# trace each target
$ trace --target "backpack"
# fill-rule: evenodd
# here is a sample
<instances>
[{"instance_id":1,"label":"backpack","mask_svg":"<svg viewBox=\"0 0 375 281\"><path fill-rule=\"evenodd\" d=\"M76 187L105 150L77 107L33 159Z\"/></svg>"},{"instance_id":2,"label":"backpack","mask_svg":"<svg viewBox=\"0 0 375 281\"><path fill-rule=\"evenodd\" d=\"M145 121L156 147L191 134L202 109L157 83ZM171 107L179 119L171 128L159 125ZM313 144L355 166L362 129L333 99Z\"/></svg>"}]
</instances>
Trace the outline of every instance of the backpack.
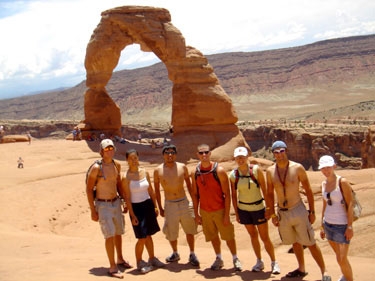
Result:
<instances>
[{"instance_id":1,"label":"backpack","mask_svg":"<svg viewBox=\"0 0 375 281\"><path fill-rule=\"evenodd\" d=\"M353 203L353 221L357 221L360 216L362 211L362 207L356 195L356 194L353 189L351 189L352 193ZM348 208L341 185L341 176L339 179L339 185L341 193L343 197L346 209Z\"/></svg>"},{"instance_id":2,"label":"backpack","mask_svg":"<svg viewBox=\"0 0 375 281\"><path fill-rule=\"evenodd\" d=\"M239 178L251 178L253 182L257 185L258 189L260 187L258 182L253 172L253 164L250 164L249 167L249 176L243 176L239 175L239 172L237 167L234 171L235 179L235 184L234 182L235 187L235 190L237 190L237 186L238 184Z\"/></svg>"},{"instance_id":3,"label":"backpack","mask_svg":"<svg viewBox=\"0 0 375 281\"><path fill-rule=\"evenodd\" d=\"M217 173L217 168L218 164L219 163L215 162L211 170L209 171L202 172L200 169L200 165L199 163L196 167L195 176L195 182L197 182L198 175L199 176L205 174L207 174L212 173L216 181L221 185L221 183ZM197 195L199 199L199 189L198 184L196 184L197 191Z\"/></svg>"},{"instance_id":4,"label":"backpack","mask_svg":"<svg viewBox=\"0 0 375 281\"><path fill-rule=\"evenodd\" d=\"M99 166L99 172L98 172L94 186L93 193L94 197L93 197L95 200L96 196L96 184L98 180L98 178L102 177L102 178L106 179L106 178L103 172L102 161L102 159L98 159L100 160L95 160L89 167L86 173L86 177L85 184L87 184L89 171L90 171L92 167L96 164L100 165ZM116 169L117 170L118 170L117 166L114 160L112 158L112 161Z\"/></svg>"}]
</instances>

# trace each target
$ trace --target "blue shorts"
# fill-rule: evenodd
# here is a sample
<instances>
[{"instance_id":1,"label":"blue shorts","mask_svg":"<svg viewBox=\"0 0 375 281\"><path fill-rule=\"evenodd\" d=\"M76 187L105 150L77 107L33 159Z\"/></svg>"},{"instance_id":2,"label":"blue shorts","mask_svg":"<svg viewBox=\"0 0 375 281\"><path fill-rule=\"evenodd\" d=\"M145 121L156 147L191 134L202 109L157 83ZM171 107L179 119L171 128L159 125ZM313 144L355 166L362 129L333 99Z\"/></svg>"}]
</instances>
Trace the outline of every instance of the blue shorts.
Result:
<instances>
[{"instance_id":1,"label":"blue shorts","mask_svg":"<svg viewBox=\"0 0 375 281\"><path fill-rule=\"evenodd\" d=\"M240 220L240 224L245 224L245 225L249 224L254 225L259 225L267 222L267 220L265 217L265 208L262 209L257 211L247 211L237 208L238 212L238 215Z\"/></svg>"},{"instance_id":2,"label":"blue shorts","mask_svg":"<svg viewBox=\"0 0 375 281\"><path fill-rule=\"evenodd\" d=\"M350 241L345 239L345 232L347 228L347 226L345 223L344 225L340 224L330 224L326 222L324 222L324 229L326 238L331 241L341 244L350 244Z\"/></svg>"}]
</instances>

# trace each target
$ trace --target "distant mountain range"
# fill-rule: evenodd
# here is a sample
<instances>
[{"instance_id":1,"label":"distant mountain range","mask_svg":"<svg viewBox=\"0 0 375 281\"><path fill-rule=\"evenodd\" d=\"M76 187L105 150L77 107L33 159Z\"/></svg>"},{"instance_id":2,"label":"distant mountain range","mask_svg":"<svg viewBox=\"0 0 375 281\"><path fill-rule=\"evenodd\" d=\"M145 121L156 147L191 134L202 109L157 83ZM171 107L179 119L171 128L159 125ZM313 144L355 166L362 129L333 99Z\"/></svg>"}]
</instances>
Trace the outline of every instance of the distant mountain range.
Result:
<instances>
[{"instance_id":1,"label":"distant mountain range","mask_svg":"<svg viewBox=\"0 0 375 281\"><path fill-rule=\"evenodd\" d=\"M240 120L286 119L360 118L375 118L373 103L375 99L375 35L369 35L326 40L303 46L266 51L225 53L206 56L221 84L232 100ZM107 90L111 97L121 108L123 124L170 122L172 97L171 92L172 84L168 77L166 69L162 62L148 67L115 72L107 86ZM83 100L86 89L85 80L75 87L0 101L0 119L74 120L79 121L84 119Z\"/></svg>"}]
</instances>

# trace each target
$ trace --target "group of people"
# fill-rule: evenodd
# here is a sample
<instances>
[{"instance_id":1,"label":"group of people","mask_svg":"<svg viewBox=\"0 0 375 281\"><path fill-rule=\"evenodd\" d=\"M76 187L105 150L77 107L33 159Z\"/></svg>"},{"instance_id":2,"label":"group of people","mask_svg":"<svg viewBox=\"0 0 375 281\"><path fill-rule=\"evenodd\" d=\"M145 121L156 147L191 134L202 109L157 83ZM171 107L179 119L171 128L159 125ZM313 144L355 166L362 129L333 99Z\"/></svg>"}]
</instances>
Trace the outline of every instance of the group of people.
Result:
<instances>
[{"instance_id":1,"label":"group of people","mask_svg":"<svg viewBox=\"0 0 375 281\"><path fill-rule=\"evenodd\" d=\"M127 151L126 158L129 169L121 176L121 166L114 158L116 148L110 139L103 139L100 144L101 164L96 163L89 169L86 189L92 220L99 221L105 240L105 246L110 265L109 276L123 278L123 274L118 267L131 268L130 264L122 257L122 243L121 236L124 232L124 217L121 207L121 197L125 202L137 242L135 246L135 255L138 270L143 274L166 265L155 256L152 235L160 231L157 219L158 214L165 218L162 230L170 244L172 252L165 260L166 263L178 262L181 258L178 249L178 237L180 225L184 232L189 249L188 261L193 266L199 266L200 262L195 251L195 237L198 225L202 226L203 233L206 241L211 243L216 257L210 268L219 271L224 265L221 250L221 239L225 242L232 256L234 270L241 271L242 266L237 254L234 226L230 219L231 204L233 207L237 222L243 224L249 235L256 258L252 271L257 272L264 270L265 266L262 258L259 236L271 261L271 274L280 274L281 270L276 258L273 244L269 236L268 223L269 218L278 229L283 244L291 244L298 263L298 268L286 274L286 278L306 276L303 248L307 246L320 269L323 281L332 281L326 269L322 254L315 240L312 225L316 219L314 198L306 172L302 165L288 159L286 144L282 141L273 142L272 150L276 163L269 167L264 176L261 166L250 164L248 157L248 150L244 147L239 147L234 150L234 158L238 167L228 174L221 165L212 161L210 147L206 144L198 145L196 154L199 162L195 170L190 173L186 165L177 161L177 147L170 143L162 148L163 163L156 167L153 173L155 190L151 182L149 173L139 165L139 153L133 149ZM323 207L321 237L327 238L336 255L342 274L340 281L353 281L353 274L347 257L350 241L353 236L353 222L350 184L344 177L340 180L347 203L347 209L342 203L342 195L338 186L340 177L335 174L335 162L331 156L326 155L320 159L319 168L327 179L322 183ZM299 189L301 185L304 190L308 201L308 209L304 206ZM148 254L148 261L143 260L144 247ZM161 195L163 190L164 202Z\"/></svg>"}]
</instances>

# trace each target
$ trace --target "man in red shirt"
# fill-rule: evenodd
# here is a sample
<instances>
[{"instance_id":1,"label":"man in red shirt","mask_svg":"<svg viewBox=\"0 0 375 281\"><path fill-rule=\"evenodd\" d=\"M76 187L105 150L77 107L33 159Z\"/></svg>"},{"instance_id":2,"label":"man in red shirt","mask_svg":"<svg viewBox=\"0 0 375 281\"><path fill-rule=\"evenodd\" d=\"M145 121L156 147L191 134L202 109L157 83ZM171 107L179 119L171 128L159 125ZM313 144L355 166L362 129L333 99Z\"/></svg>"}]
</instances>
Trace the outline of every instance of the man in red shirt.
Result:
<instances>
[{"instance_id":1,"label":"man in red shirt","mask_svg":"<svg viewBox=\"0 0 375 281\"><path fill-rule=\"evenodd\" d=\"M210 241L214 249L216 256L215 260L211 267L212 270L220 270L224 265L221 253L221 239L226 241L228 247L233 257L233 264L236 271L241 271L242 267L237 255L234 227L230 220L230 208L231 200L228 176L223 167L210 160L211 153L208 144L202 144L198 146L197 155L200 161L195 172L192 173L192 198L194 207L195 219L197 224L201 224L206 241Z\"/></svg>"}]
</instances>

